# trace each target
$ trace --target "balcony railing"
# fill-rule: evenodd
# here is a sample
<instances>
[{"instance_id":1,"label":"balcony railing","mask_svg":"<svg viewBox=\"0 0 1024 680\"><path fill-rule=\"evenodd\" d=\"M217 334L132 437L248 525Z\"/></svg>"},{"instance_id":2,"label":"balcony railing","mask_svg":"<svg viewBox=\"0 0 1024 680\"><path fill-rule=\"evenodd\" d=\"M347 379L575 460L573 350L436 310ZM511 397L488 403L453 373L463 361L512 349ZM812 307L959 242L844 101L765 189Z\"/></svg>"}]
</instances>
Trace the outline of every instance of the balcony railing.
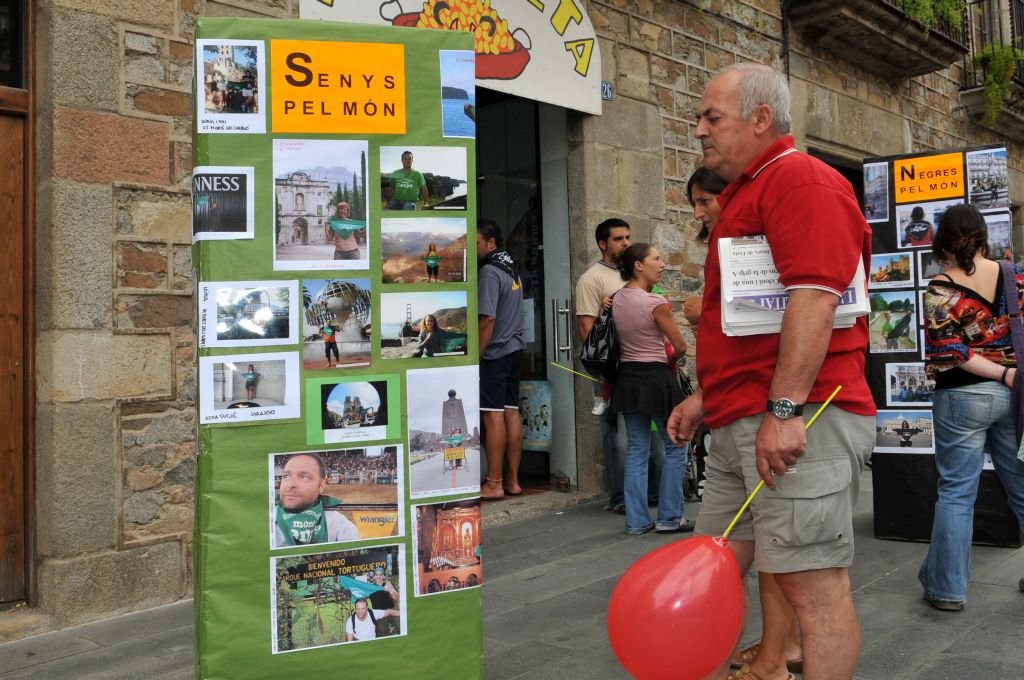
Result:
<instances>
[{"instance_id":1,"label":"balcony railing","mask_svg":"<svg viewBox=\"0 0 1024 680\"><path fill-rule=\"evenodd\" d=\"M962 19L958 28L942 17L936 16L928 30L933 31L942 36L966 48L969 43L969 37L966 22ZM904 4L905 0L883 0L881 1L904 13Z\"/></svg>"},{"instance_id":2,"label":"balcony railing","mask_svg":"<svg viewBox=\"0 0 1024 680\"><path fill-rule=\"evenodd\" d=\"M871 72L887 78L900 79L926 74L946 68L958 61L967 50L967 35L962 24L958 29L937 17L929 28L909 18L904 9L904 2L898 0L791 0L788 16L794 28L800 30L809 44L826 50Z\"/></svg>"},{"instance_id":3,"label":"balcony railing","mask_svg":"<svg viewBox=\"0 0 1024 680\"><path fill-rule=\"evenodd\" d=\"M990 75L991 58L985 59L986 55L1013 46L1020 51L1024 42L1024 0L975 0L967 3L968 29L972 38L968 52L964 58L961 103L970 117L983 124L997 130L1004 135L1019 140L1024 140L1024 65L1018 60L1011 76L1008 90L1000 93L1001 105L995 117L985 94L987 81Z\"/></svg>"},{"instance_id":4,"label":"balcony railing","mask_svg":"<svg viewBox=\"0 0 1024 680\"><path fill-rule=\"evenodd\" d=\"M977 0L968 3L967 9L970 16L969 23L974 32L964 63L964 90L984 85L988 74L984 64L977 63L976 57L992 47L1002 48L1012 45L1021 50L1024 39L1024 0ZM1018 62L1013 79L1018 84L1024 86L1024 65Z\"/></svg>"}]
</instances>

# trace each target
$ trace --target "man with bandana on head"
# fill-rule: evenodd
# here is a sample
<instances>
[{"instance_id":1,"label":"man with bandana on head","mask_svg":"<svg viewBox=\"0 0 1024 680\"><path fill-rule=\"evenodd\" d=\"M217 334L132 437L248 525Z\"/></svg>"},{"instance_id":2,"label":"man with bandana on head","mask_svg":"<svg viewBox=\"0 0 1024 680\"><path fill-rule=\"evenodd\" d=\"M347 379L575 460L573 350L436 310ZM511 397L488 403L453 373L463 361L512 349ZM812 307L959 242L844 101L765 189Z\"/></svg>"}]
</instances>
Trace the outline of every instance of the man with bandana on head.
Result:
<instances>
[{"instance_id":1,"label":"man with bandana on head","mask_svg":"<svg viewBox=\"0 0 1024 680\"><path fill-rule=\"evenodd\" d=\"M523 428L519 411L519 386L523 352L526 346L523 336L523 284L516 262L503 247L503 236L494 220L480 219L477 226L476 247L478 262L478 319L480 362L480 414L484 427L485 449L488 463L487 478L481 489L482 499L497 499L522 493L518 478L522 452ZM503 479L503 463L508 464L508 477Z\"/></svg>"},{"instance_id":2,"label":"man with bandana on head","mask_svg":"<svg viewBox=\"0 0 1024 680\"><path fill-rule=\"evenodd\" d=\"M326 466L318 453L303 453L292 456L285 465L278 493L275 511L274 548L357 540L361 539L357 527L338 510L342 503L323 494L326 484Z\"/></svg>"}]
</instances>

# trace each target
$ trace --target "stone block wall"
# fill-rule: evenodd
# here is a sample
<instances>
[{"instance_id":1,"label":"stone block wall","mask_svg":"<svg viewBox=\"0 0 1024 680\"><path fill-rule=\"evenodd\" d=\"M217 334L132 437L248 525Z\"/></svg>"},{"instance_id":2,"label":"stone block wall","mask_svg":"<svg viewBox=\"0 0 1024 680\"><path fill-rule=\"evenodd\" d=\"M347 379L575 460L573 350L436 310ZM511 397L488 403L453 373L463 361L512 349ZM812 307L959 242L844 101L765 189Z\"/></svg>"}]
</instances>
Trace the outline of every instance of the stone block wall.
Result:
<instances>
[{"instance_id":1,"label":"stone block wall","mask_svg":"<svg viewBox=\"0 0 1024 680\"><path fill-rule=\"evenodd\" d=\"M622 178L618 173L620 163L605 162L609 185L620 184L633 194L643 191L634 204L641 212L635 219L625 216L634 226L633 241L648 240L659 249L669 266L662 280L692 351L693 337L681 315L681 301L698 288L707 247L695 241L697 231L685 193L685 182L701 161L700 147L693 135L702 90L716 69L740 61L759 61L782 69L781 12L779 1L709 0L688 3L675 0L591 0L589 13L600 40L604 80L612 80L616 98L605 103L602 117L582 120L578 131L584 148L615 145L621 138L629 152L634 151L629 139L639 130L653 129L655 149L642 146L636 150L654 152L655 164L644 167L643 176ZM585 210L575 212L591 232L601 217L628 211L632 201L617 201L618 195L612 194L605 205L587 205ZM589 257L595 259L597 252L591 238ZM587 184L595 184L590 173L581 180ZM636 221L644 227L637 234Z\"/></svg>"},{"instance_id":2,"label":"stone block wall","mask_svg":"<svg viewBox=\"0 0 1024 680\"><path fill-rule=\"evenodd\" d=\"M795 114L806 116L799 132L810 146L819 143L845 147L850 158L860 154L888 155L994 143L1006 144L1010 168L1024 170L1024 144L975 123L966 116L960 104L960 87L963 63L958 62L945 69L914 78L897 81L886 80L810 46L804 34L795 31L791 35L792 52L789 61L791 82L801 81L804 93L800 98L794 97Z\"/></svg>"},{"instance_id":3,"label":"stone block wall","mask_svg":"<svg viewBox=\"0 0 1024 680\"><path fill-rule=\"evenodd\" d=\"M290 0L37 0L37 296L36 587L39 608L29 614L32 628L19 633L17 616L7 617L0 639L50 627L60 627L179 599L191 591L191 549L195 470L194 369L189 179L192 167L192 43L196 15L297 17L299 4Z\"/></svg>"},{"instance_id":4,"label":"stone block wall","mask_svg":"<svg viewBox=\"0 0 1024 680\"><path fill-rule=\"evenodd\" d=\"M1011 138L1003 131L981 124L969 116L961 102L960 87L965 62L961 60L942 70L894 82L879 77L812 47L804 34L795 31L791 34L790 81L794 97L794 127L800 147L816 149L855 163L865 156L919 152L998 143L1007 148L1011 199L1024 200L1024 140ZM1024 249L1021 211L1014 208L1011 212L1014 249L1020 262Z\"/></svg>"}]
</instances>

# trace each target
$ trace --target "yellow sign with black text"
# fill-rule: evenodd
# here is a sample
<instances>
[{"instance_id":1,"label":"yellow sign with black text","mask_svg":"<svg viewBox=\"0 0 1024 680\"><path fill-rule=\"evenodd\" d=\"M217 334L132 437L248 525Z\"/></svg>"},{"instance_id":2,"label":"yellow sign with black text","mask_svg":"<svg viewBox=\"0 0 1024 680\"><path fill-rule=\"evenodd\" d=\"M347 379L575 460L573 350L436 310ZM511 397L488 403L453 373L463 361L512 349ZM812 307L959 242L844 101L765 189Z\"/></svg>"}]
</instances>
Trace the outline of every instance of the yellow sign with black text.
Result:
<instances>
[{"instance_id":1,"label":"yellow sign with black text","mask_svg":"<svg viewBox=\"0 0 1024 680\"><path fill-rule=\"evenodd\" d=\"M964 158L961 152L936 155L914 157L894 161L893 170L894 174L895 204L917 202L965 196L966 185L964 175Z\"/></svg>"},{"instance_id":2,"label":"yellow sign with black text","mask_svg":"<svg viewBox=\"0 0 1024 680\"><path fill-rule=\"evenodd\" d=\"M358 528L360 538L365 539L380 538L397 535L397 526L398 513L394 510L352 510L344 513Z\"/></svg>"},{"instance_id":3,"label":"yellow sign with black text","mask_svg":"<svg viewBox=\"0 0 1024 680\"><path fill-rule=\"evenodd\" d=\"M401 44L284 40L271 40L272 128L273 133L398 134L406 134L405 46Z\"/></svg>"}]
</instances>

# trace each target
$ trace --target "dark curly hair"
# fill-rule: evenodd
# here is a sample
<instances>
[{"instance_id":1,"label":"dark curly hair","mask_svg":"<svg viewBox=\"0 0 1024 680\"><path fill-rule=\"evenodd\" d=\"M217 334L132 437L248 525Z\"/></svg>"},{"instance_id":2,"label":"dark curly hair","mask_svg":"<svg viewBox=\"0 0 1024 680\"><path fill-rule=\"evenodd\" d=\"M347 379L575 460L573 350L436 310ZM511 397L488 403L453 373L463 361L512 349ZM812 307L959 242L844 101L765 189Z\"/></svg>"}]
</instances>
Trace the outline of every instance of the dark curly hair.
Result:
<instances>
[{"instance_id":1,"label":"dark curly hair","mask_svg":"<svg viewBox=\"0 0 1024 680\"><path fill-rule=\"evenodd\" d=\"M644 260L648 255L652 249L652 245L648 243L637 243L630 246L620 255L618 267L621 278L625 281L630 281L634 276L635 264Z\"/></svg>"},{"instance_id":2,"label":"dark curly hair","mask_svg":"<svg viewBox=\"0 0 1024 680\"><path fill-rule=\"evenodd\" d=\"M985 257L989 257L988 230L984 217L973 205L960 204L949 207L940 218L937 231L932 244L932 253L940 260L952 260L969 275L975 271L974 258L979 252Z\"/></svg>"}]
</instances>

